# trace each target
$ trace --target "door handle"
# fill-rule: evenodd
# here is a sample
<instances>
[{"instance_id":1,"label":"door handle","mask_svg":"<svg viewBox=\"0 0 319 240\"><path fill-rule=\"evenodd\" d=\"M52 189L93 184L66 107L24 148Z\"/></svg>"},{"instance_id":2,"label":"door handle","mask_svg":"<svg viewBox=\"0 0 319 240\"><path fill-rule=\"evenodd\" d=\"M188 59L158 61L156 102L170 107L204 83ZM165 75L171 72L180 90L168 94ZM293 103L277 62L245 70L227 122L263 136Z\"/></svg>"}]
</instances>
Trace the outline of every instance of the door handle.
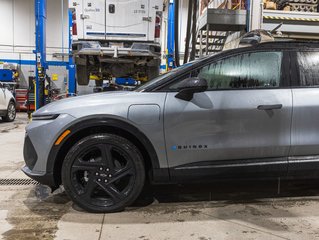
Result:
<instances>
[{"instance_id":1,"label":"door handle","mask_svg":"<svg viewBox=\"0 0 319 240\"><path fill-rule=\"evenodd\" d=\"M269 110L282 109L283 105L281 104L277 104L273 105L260 105L256 108L259 110Z\"/></svg>"}]
</instances>

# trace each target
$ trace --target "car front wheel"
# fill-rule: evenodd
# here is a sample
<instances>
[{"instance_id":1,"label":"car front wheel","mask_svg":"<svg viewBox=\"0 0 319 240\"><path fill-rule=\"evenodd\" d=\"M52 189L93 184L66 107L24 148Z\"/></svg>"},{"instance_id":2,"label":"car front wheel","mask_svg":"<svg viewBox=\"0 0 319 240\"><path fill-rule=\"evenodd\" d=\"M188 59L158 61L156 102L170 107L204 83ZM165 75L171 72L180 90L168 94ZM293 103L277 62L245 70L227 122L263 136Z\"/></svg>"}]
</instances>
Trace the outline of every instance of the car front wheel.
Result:
<instances>
[{"instance_id":1,"label":"car front wheel","mask_svg":"<svg viewBox=\"0 0 319 240\"><path fill-rule=\"evenodd\" d=\"M16 116L16 110L15 103L12 101L11 101L8 106L7 111L7 112L6 116L3 117L3 121L7 122L11 122L15 120Z\"/></svg>"},{"instance_id":2,"label":"car front wheel","mask_svg":"<svg viewBox=\"0 0 319 240\"><path fill-rule=\"evenodd\" d=\"M82 139L73 146L69 151L63 163L62 170L62 181L66 192L75 203L85 210L91 212L107 213L121 211L134 202L142 191L145 179L145 170L142 156L139 150L128 140L119 136L111 134L94 134Z\"/></svg>"}]
</instances>

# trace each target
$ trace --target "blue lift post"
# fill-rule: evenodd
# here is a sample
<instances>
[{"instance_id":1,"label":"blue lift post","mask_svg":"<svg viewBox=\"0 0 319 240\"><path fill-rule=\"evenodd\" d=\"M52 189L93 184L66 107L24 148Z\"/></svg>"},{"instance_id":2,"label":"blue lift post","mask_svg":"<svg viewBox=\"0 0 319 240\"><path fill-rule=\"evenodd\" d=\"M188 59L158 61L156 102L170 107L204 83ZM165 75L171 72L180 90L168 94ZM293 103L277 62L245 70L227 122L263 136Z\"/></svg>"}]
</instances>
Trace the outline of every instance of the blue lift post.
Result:
<instances>
[{"instance_id":1,"label":"blue lift post","mask_svg":"<svg viewBox=\"0 0 319 240\"><path fill-rule=\"evenodd\" d=\"M35 0L35 15L36 37L36 48L34 52L36 55L36 70L35 93L35 109L37 110L45 105L45 96L44 92L46 76L46 71L48 68L48 64L46 60L46 34L47 4L47 0ZM69 10L69 61L67 66L69 79L68 84L68 94L73 97L76 93L75 65L72 54L72 50L73 34L72 36L73 16L71 10Z\"/></svg>"},{"instance_id":2,"label":"blue lift post","mask_svg":"<svg viewBox=\"0 0 319 240\"><path fill-rule=\"evenodd\" d=\"M167 57L166 55L167 61L167 69L168 71L174 68L175 67L174 58L174 0L169 0L168 17L167 44Z\"/></svg>"},{"instance_id":3,"label":"blue lift post","mask_svg":"<svg viewBox=\"0 0 319 240\"><path fill-rule=\"evenodd\" d=\"M35 0L35 21L36 39L35 37L36 44L36 48L34 52L36 56L36 71L35 94L35 108L36 110L44 106L45 102L44 88L45 86L46 71L48 67L47 65L46 56L46 14L47 0Z\"/></svg>"},{"instance_id":4,"label":"blue lift post","mask_svg":"<svg viewBox=\"0 0 319 240\"><path fill-rule=\"evenodd\" d=\"M68 72L68 92L69 96L75 96L76 92L76 88L77 84L76 83L75 70L75 66L73 57L72 52L73 34L72 28L73 26L73 13L69 8L68 12L69 22L69 65L67 66Z\"/></svg>"}]
</instances>

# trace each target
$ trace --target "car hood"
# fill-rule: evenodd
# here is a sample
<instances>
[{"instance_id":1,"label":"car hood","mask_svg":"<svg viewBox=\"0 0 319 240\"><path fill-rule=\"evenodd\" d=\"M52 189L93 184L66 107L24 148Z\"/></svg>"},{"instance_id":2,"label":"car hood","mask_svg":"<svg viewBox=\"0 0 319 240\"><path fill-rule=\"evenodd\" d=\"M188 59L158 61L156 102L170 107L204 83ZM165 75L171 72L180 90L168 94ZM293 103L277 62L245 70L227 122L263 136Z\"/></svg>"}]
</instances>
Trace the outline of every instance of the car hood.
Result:
<instances>
[{"instance_id":1,"label":"car hood","mask_svg":"<svg viewBox=\"0 0 319 240\"><path fill-rule=\"evenodd\" d=\"M121 116L126 117L129 106L136 104L140 105L143 104L151 104L162 105L164 101L164 97L167 93L153 93L141 92L119 91L114 92L107 92L74 97L62 100L57 101L49 104L36 111L35 115L60 114L68 114L78 118L89 115L100 114L108 114Z\"/></svg>"}]
</instances>

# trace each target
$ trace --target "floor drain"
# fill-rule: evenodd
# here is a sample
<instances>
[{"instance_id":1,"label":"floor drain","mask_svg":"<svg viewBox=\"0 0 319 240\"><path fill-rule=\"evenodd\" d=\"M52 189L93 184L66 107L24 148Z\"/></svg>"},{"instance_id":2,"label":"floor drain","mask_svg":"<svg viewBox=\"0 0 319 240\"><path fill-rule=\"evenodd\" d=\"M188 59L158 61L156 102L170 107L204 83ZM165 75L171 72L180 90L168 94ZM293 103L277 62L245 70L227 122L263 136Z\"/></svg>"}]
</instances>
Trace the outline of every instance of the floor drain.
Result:
<instances>
[{"instance_id":1,"label":"floor drain","mask_svg":"<svg viewBox=\"0 0 319 240\"><path fill-rule=\"evenodd\" d=\"M38 182L32 179L0 179L0 186L23 186L36 185L40 184Z\"/></svg>"}]
</instances>

